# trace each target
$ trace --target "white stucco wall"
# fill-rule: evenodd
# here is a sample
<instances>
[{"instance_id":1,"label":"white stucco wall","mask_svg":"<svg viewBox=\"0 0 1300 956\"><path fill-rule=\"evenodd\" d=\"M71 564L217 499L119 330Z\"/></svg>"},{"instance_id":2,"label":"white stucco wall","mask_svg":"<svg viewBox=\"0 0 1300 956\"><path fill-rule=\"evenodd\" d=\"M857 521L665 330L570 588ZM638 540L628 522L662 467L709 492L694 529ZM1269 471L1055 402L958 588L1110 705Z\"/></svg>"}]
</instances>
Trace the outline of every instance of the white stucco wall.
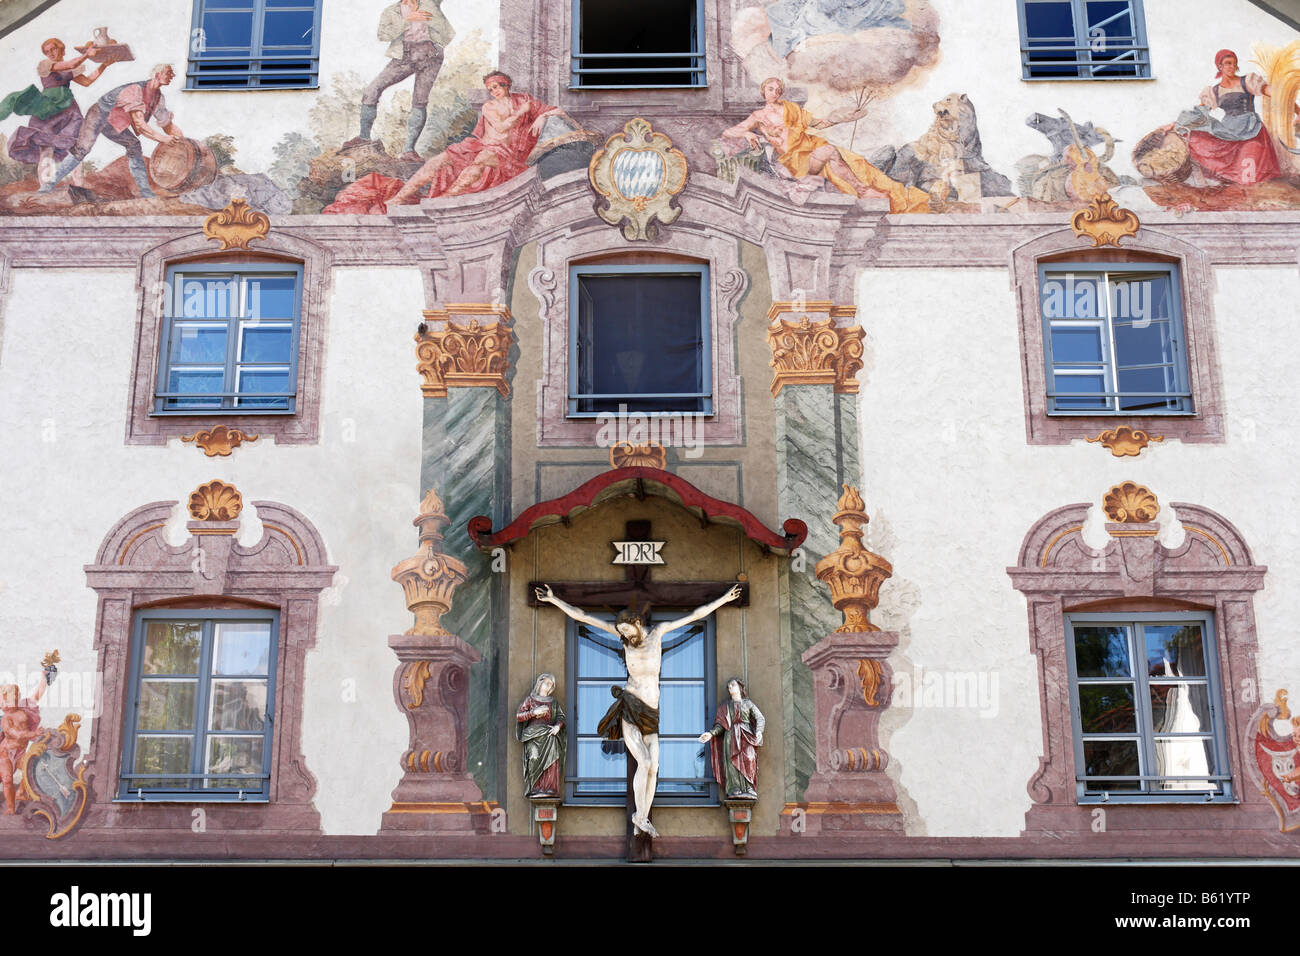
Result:
<instances>
[{"instance_id":1,"label":"white stucco wall","mask_svg":"<svg viewBox=\"0 0 1300 956\"><path fill-rule=\"evenodd\" d=\"M43 653L58 647L65 662L42 714L53 715L77 681L89 685L97 666L92 647L97 598L83 575L108 530L126 513L148 502L185 499L196 486L216 476L237 486L246 500L267 499L288 504L314 522L338 571L334 587L322 595L315 650L306 657L303 752L320 785L316 799L326 833L373 833L399 775L397 759L407 743L406 720L392 702L391 679L396 662L386 638L411 626L400 588L390 580L390 567L416 550L412 521L423 493L418 489L422 404L410 341L411 316L424 306L419 272L406 269L341 269L334 272L323 376L320 444L278 447L267 438L239 449L229 458L212 459L175 439L166 447L124 445L128 384L132 376L137 306L133 273L119 271L15 270L6 309L0 368L0 492L10 501L0 553L0 670L34 679ZM368 757L390 752L394 759L374 764ZM89 741L90 719L85 720L82 741Z\"/></svg>"},{"instance_id":2,"label":"white stucco wall","mask_svg":"<svg viewBox=\"0 0 1300 956\"><path fill-rule=\"evenodd\" d=\"M894 773L918 811L908 831L939 836L1018 835L1031 800L1025 789L1043 751L1035 657L1030 652L1025 601L1006 575L1030 526L1053 508L1079 502L1099 503L1107 488L1129 478L1148 486L1163 504L1181 500L1209 507L1233 522L1245 536L1257 563L1269 566L1265 589L1256 596L1261 697L1300 682L1300 649L1291 638L1300 608L1300 556L1295 545L1298 519L1291 504L1300 460L1300 434L1291 411L1300 400L1300 360L1289 345L1300 281L1296 267L1216 269L1215 316L1228 439L1226 444L1153 444L1138 458L1114 458L1106 449L1078 440L1067 446L1027 446L1016 305L1005 269L869 270L859 285L859 301L880 303L863 316L869 358L862 379L864 496L871 519L867 544L893 563L894 576L882 586L876 621L883 629L902 631L901 645L890 661L898 672L977 672L997 691L986 707L899 706L887 713L882 726Z\"/></svg>"}]
</instances>

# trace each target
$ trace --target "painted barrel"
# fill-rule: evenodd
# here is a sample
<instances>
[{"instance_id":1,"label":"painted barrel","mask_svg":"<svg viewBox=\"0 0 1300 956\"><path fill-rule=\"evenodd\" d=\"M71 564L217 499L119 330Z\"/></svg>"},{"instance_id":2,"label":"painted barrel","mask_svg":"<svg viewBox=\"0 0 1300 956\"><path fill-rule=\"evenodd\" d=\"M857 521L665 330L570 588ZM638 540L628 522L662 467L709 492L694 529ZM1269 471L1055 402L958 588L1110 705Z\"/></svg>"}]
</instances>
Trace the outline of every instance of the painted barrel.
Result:
<instances>
[{"instance_id":1,"label":"painted barrel","mask_svg":"<svg viewBox=\"0 0 1300 956\"><path fill-rule=\"evenodd\" d=\"M1192 159L1186 141L1174 131L1155 131L1142 138L1137 145L1133 153L1134 166L1144 177L1168 184L1183 182L1191 175Z\"/></svg>"},{"instance_id":2,"label":"painted barrel","mask_svg":"<svg viewBox=\"0 0 1300 956\"><path fill-rule=\"evenodd\" d=\"M148 176L151 187L160 194L176 195L211 184L216 179L217 167L215 156L206 145L193 139L185 138L158 145L148 161Z\"/></svg>"}]
</instances>

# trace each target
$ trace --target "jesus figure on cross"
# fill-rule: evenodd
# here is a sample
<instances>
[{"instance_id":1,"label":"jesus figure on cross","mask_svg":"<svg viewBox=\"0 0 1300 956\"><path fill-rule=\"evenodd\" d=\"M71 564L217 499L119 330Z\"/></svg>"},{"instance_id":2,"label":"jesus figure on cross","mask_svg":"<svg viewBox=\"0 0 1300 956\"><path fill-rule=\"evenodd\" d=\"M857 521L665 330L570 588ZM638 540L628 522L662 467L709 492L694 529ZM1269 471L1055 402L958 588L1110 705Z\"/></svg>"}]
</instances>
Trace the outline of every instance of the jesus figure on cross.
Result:
<instances>
[{"instance_id":1,"label":"jesus figure on cross","mask_svg":"<svg viewBox=\"0 0 1300 956\"><path fill-rule=\"evenodd\" d=\"M648 605L641 609L629 608L619 613L613 626L558 598L549 586L536 588L537 601L553 604L573 620L619 638L623 645L628 678L624 687L610 688L616 699L600 722L598 729L602 736L612 740L622 739L637 764L632 786L635 812L632 818L633 826L651 837L660 836L648 819L657 784L659 753L659 718L660 676L663 637L670 632L707 617L724 605L741 597L743 589L737 584L713 602L697 608L682 618L657 624L647 632Z\"/></svg>"}]
</instances>

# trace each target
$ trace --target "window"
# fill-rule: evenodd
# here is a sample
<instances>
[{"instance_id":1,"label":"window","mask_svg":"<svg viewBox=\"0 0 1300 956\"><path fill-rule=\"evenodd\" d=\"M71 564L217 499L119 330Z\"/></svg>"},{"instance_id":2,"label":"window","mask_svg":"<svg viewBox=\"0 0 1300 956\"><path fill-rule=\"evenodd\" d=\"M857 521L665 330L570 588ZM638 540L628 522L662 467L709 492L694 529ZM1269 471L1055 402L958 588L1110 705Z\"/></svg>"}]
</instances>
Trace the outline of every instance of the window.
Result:
<instances>
[{"instance_id":1,"label":"window","mask_svg":"<svg viewBox=\"0 0 1300 956\"><path fill-rule=\"evenodd\" d=\"M1023 79L1060 79L1064 78L1113 79L1150 78L1151 72L1141 0L1019 0L1019 17Z\"/></svg>"},{"instance_id":2,"label":"window","mask_svg":"<svg viewBox=\"0 0 1300 956\"><path fill-rule=\"evenodd\" d=\"M1121 620L1097 614L1068 614L1067 626L1079 802L1127 800L1231 800L1229 767L1223 731L1212 619L1210 615L1130 615Z\"/></svg>"},{"instance_id":3,"label":"window","mask_svg":"<svg viewBox=\"0 0 1300 956\"><path fill-rule=\"evenodd\" d=\"M1088 415L1105 414L1189 414L1194 411L1189 384L1176 269L1172 266L1142 264L1139 271L1099 271L1096 263L1041 266L1039 288L1047 373L1048 414Z\"/></svg>"},{"instance_id":4,"label":"window","mask_svg":"<svg viewBox=\"0 0 1300 956\"><path fill-rule=\"evenodd\" d=\"M268 800L271 765L271 735L279 616L273 611L238 611L184 612L157 610L138 613L132 645L127 734L118 799L193 800Z\"/></svg>"},{"instance_id":5,"label":"window","mask_svg":"<svg viewBox=\"0 0 1300 956\"><path fill-rule=\"evenodd\" d=\"M706 85L703 45L704 25L703 0L573 0L571 87L596 89L662 87L702 87Z\"/></svg>"},{"instance_id":6,"label":"window","mask_svg":"<svg viewBox=\"0 0 1300 956\"><path fill-rule=\"evenodd\" d=\"M199 414L232 410L255 414L293 413L296 409L298 315L301 309L302 267L285 264L242 264L229 271L179 265L167 270L169 295L160 345L154 414Z\"/></svg>"},{"instance_id":7,"label":"window","mask_svg":"<svg viewBox=\"0 0 1300 956\"><path fill-rule=\"evenodd\" d=\"M194 28L191 40L187 88L316 88L318 83L320 0L195 0Z\"/></svg>"},{"instance_id":8,"label":"window","mask_svg":"<svg viewBox=\"0 0 1300 956\"><path fill-rule=\"evenodd\" d=\"M711 727L715 710L713 617L676 629L664 636L660 684L660 764L655 801L659 805L716 803L716 788L704 746L697 741L700 734ZM618 638L570 620L568 634L568 699L572 704L568 729L569 737L566 802L622 806L626 798L627 759L621 743L602 740L596 727L614 700L609 688L628 679ZM613 615L596 614L612 623Z\"/></svg>"},{"instance_id":9,"label":"window","mask_svg":"<svg viewBox=\"0 0 1300 956\"><path fill-rule=\"evenodd\" d=\"M568 415L572 417L592 417L605 412L679 413L686 412L712 414L712 377L709 359L708 266L572 266L570 274L570 355Z\"/></svg>"}]
</instances>

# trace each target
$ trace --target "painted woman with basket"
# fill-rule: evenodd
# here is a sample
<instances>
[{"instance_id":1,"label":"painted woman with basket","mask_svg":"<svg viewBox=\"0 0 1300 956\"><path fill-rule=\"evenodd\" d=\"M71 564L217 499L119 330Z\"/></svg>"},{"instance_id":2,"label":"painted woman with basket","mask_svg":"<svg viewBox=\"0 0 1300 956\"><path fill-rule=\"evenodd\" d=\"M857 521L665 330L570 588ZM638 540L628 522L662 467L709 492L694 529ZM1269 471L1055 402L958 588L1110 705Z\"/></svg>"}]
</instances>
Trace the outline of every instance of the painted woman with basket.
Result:
<instances>
[{"instance_id":1,"label":"painted woman with basket","mask_svg":"<svg viewBox=\"0 0 1300 956\"><path fill-rule=\"evenodd\" d=\"M1255 97L1271 95L1270 85L1257 73L1237 74L1238 60L1233 50L1219 50L1215 57L1217 83L1203 89L1197 106L1180 114L1176 123L1161 127L1160 134L1172 130L1185 135L1187 149L1194 164L1190 171L1193 185L1203 186L1208 184L1202 171L1222 181L1245 185L1251 185L1275 178L1282 174L1271 136L1255 109ZM1216 109L1223 110L1223 119L1216 119L1210 112Z\"/></svg>"}]
</instances>

